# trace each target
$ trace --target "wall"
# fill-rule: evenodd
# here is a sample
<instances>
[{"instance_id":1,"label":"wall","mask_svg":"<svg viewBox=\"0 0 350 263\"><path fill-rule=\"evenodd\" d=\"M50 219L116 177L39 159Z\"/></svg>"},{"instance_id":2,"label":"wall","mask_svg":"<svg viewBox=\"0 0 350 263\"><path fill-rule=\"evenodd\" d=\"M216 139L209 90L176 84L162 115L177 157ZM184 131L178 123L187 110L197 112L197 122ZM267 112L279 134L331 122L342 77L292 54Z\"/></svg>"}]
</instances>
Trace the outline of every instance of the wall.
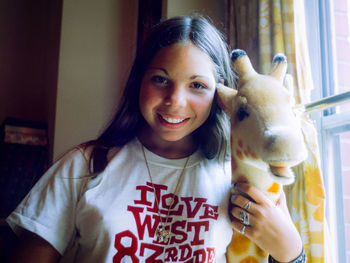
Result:
<instances>
[{"instance_id":1,"label":"wall","mask_svg":"<svg viewBox=\"0 0 350 263\"><path fill-rule=\"evenodd\" d=\"M0 108L0 124L7 117L12 117L47 122L50 117L49 111L52 104L47 103L56 90L57 64L60 12L61 12L60 1L54 1L38 0L34 1L18 0L2 0L0 3Z\"/></svg>"},{"instance_id":2,"label":"wall","mask_svg":"<svg viewBox=\"0 0 350 263\"><path fill-rule=\"evenodd\" d=\"M137 0L103 0L99 1L89 0L77 0L73 1L65 0L63 6L60 55L55 128L54 151L53 155L55 159L74 145L95 138L102 130L104 126L113 115L118 102L123 84L127 76L128 70L133 58L136 45L137 19Z\"/></svg>"}]
</instances>

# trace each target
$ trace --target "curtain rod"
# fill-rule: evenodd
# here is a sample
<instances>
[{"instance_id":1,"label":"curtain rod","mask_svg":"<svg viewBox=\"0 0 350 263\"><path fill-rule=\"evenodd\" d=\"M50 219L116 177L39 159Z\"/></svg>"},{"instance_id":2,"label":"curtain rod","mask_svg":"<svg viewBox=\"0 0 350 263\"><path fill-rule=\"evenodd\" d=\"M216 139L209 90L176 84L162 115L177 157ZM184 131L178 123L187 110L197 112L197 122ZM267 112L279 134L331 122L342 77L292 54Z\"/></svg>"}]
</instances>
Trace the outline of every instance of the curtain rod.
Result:
<instances>
[{"instance_id":1,"label":"curtain rod","mask_svg":"<svg viewBox=\"0 0 350 263\"><path fill-rule=\"evenodd\" d=\"M336 105L347 102L350 102L350 91L348 91L343 93L327 97L310 103L304 105L302 110L307 113L314 111L317 111L336 106Z\"/></svg>"}]
</instances>

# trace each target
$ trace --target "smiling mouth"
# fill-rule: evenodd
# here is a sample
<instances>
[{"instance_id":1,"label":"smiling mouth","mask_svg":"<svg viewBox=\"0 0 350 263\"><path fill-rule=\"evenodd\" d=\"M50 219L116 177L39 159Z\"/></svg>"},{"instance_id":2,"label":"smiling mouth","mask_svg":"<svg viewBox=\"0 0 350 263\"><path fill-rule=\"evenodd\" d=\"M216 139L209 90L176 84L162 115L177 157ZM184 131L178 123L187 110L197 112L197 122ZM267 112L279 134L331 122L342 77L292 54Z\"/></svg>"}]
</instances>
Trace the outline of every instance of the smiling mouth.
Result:
<instances>
[{"instance_id":1,"label":"smiling mouth","mask_svg":"<svg viewBox=\"0 0 350 263\"><path fill-rule=\"evenodd\" d=\"M166 127L168 128L175 129L183 127L187 122L190 118L177 118L167 117L160 114L158 114L160 122Z\"/></svg>"},{"instance_id":2,"label":"smiling mouth","mask_svg":"<svg viewBox=\"0 0 350 263\"><path fill-rule=\"evenodd\" d=\"M169 123L173 124L177 124L182 122L186 119L184 118L180 118L182 119L178 118L171 118L160 115L162 119Z\"/></svg>"}]
</instances>

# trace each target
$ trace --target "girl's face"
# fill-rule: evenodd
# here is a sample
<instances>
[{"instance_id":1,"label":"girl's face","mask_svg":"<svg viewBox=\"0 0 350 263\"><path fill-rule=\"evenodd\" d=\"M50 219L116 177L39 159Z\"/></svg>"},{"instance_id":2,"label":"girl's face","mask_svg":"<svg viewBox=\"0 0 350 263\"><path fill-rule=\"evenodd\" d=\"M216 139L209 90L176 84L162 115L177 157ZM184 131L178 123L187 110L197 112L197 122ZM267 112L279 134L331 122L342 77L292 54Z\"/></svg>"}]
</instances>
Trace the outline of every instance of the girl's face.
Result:
<instances>
[{"instance_id":1,"label":"girl's face","mask_svg":"<svg viewBox=\"0 0 350 263\"><path fill-rule=\"evenodd\" d=\"M209 115L214 96L216 83L214 64L209 56L191 43L185 43L181 44L177 44L161 49L154 57L147 69L141 83L139 102L141 113L146 121L146 127L142 130L148 133L149 140L154 140L153 143L162 142L174 142L192 145L191 133L203 124Z\"/></svg>"}]
</instances>

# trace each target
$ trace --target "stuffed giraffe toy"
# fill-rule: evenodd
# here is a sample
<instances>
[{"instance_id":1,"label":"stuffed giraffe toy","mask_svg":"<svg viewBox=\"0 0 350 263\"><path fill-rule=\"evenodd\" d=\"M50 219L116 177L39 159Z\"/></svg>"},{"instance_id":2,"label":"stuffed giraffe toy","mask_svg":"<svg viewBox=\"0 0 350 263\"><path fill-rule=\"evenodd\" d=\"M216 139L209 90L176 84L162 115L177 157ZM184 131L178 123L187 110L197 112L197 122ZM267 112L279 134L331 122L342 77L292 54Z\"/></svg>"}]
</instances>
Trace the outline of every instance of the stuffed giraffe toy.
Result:
<instances>
[{"instance_id":1,"label":"stuffed giraffe toy","mask_svg":"<svg viewBox=\"0 0 350 263\"><path fill-rule=\"evenodd\" d=\"M293 112L293 100L291 76L287 74L287 61L285 56L281 54L276 55L272 62L272 69L269 75L258 74L253 68L249 58L243 50L234 50L231 55L232 63L238 75L237 91L220 84L217 87L220 105L230 117L231 129L231 148L232 182L236 181L239 177L245 177L248 182L261 190L275 203L279 200L282 185L294 183L294 175L290 168L306 159L306 151L299 121ZM234 231L232 239L227 249L227 263L259 263L268 262L268 254L248 239L244 234ZM243 215L242 222L246 223ZM285 81L286 86L282 85Z\"/></svg>"}]
</instances>

